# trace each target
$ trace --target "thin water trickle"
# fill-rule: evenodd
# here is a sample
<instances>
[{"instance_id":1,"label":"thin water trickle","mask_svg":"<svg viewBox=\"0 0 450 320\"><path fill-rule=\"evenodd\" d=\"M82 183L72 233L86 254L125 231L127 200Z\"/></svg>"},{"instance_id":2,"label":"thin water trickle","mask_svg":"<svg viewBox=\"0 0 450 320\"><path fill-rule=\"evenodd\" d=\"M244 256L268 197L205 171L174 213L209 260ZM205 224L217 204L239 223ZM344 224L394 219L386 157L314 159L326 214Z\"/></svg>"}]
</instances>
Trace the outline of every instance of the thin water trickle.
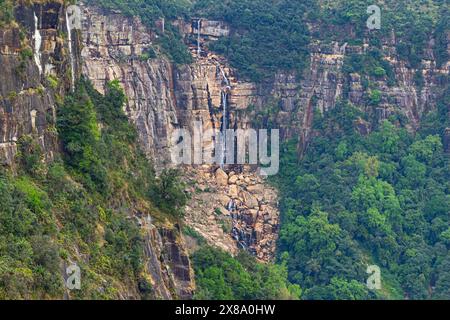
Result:
<instances>
[{"instance_id":1,"label":"thin water trickle","mask_svg":"<svg viewBox=\"0 0 450 320\"><path fill-rule=\"evenodd\" d=\"M228 98L228 91L230 88L230 83L223 68L219 64L218 67L222 75L223 79L222 81L225 83L225 88L222 88L221 92L222 108L222 117L221 140L221 144L220 165L222 169L224 165L226 160L226 131L228 128L228 112L227 108Z\"/></svg>"},{"instance_id":2,"label":"thin water trickle","mask_svg":"<svg viewBox=\"0 0 450 320\"><path fill-rule=\"evenodd\" d=\"M75 67L73 53L71 27L69 18L68 13L68 11L66 11L66 23L68 35L68 41L69 55L71 67L71 90L74 90L75 84Z\"/></svg>"},{"instance_id":3,"label":"thin water trickle","mask_svg":"<svg viewBox=\"0 0 450 320\"><path fill-rule=\"evenodd\" d=\"M42 43L42 37L39 30L39 20L35 12L34 13L34 21L35 29L33 38L34 40L34 59L37 66L39 70L39 74L42 74L43 68L42 69L41 58L41 53L40 51Z\"/></svg>"}]
</instances>

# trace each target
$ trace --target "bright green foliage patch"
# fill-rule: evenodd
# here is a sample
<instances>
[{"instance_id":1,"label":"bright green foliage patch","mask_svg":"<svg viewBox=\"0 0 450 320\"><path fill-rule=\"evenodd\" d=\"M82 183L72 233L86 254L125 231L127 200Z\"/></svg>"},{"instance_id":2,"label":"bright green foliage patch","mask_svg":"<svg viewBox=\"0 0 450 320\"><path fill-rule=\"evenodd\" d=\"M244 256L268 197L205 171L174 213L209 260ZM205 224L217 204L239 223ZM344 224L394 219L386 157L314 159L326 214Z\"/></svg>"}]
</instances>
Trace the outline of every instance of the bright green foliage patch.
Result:
<instances>
[{"instance_id":1,"label":"bright green foliage patch","mask_svg":"<svg viewBox=\"0 0 450 320\"><path fill-rule=\"evenodd\" d=\"M287 280L287 271L285 265L267 265L256 262L255 258L244 252L241 252L238 257L234 258L227 253L220 250L205 246L196 252L193 256L193 261L196 277L197 290L195 299L216 299L237 300L248 299L252 300L279 299L298 299L301 294L301 290L299 286L290 284Z\"/></svg>"}]
</instances>

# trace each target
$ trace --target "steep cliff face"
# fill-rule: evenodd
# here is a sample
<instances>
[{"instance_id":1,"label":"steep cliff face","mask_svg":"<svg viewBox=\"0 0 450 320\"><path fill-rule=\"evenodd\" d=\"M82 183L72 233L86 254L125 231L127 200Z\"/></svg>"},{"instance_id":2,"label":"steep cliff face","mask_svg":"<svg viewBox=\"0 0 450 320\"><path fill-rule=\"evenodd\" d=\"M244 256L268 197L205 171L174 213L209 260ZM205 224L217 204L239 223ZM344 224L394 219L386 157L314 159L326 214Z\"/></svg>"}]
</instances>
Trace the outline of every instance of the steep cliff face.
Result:
<instances>
[{"instance_id":1,"label":"steep cliff face","mask_svg":"<svg viewBox=\"0 0 450 320\"><path fill-rule=\"evenodd\" d=\"M118 79L127 96L125 111L138 130L142 148L148 157L152 159L156 168L160 169L167 165L170 158L169 146L170 136L173 130L178 127L177 112L175 107L172 80L172 65L163 59L147 60L142 58L150 47L155 36L144 27L138 19L129 19L118 13L103 14L99 9L82 5L83 26L82 30L83 48L81 54L83 75L90 79L97 90L104 93L107 82ZM144 222L146 270L156 298L166 299L179 298L186 299L192 297L194 286L192 270L179 230L165 227L161 229Z\"/></svg>"},{"instance_id":2,"label":"steep cliff face","mask_svg":"<svg viewBox=\"0 0 450 320\"><path fill-rule=\"evenodd\" d=\"M138 129L144 150L150 158L154 159L156 168L162 168L169 159L168 143L171 133L178 125L177 112L174 99L172 75L172 65L165 60L161 59L149 60L141 59L150 47L156 35L146 29L141 23L139 19L129 19L120 14L112 13L105 15L96 8L82 6L83 14L83 48L82 52L83 66L83 74L91 80L97 90L103 92L107 82L118 78L128 97L126 112Z\"/></svg>"},{"instance_id":3,"label":"steep cliff face","mask_svg":"<svg viewBox=\"0 0 450 320\"><path fill-rule=\"evenodd\" d=\"M206 52L198 56L198 46L193 45L192 52L197 59L192 65L175 66L164 59L143 59L143 54L151 50L157 35L144 27L138 19L130 19L116 13L106 12L97 8L85 6L83 26L83 72L100 92L104 91L107 81L115 79L119 80L128 97L126 112L138 129L143 148L159 170L170 165L170 153L171 137L174 130L178 128L185 128L192 131L196 121L202 122L203 129L221 128L223 119L223 103L230 104L230 111L227 115L229 128L248 128L245 118L241 119L236 111L246 109L256 94L252 84L238 82L232 71L226 65L225 61L219 57ZM235 195L230 197L227 182L223 186L214 179L215 168L207 166L189 171L187 179L198 180L200 184L209 185L209 189L215 189L223 199L229 199L228 203L212 201L209 193L201 191L193 197L187 208L186 222L212 244L236 253L239 247L247 248L262 260L267 261L273 258L274 254L278 222L278 212L276 208L276 201L272 199L269 204L257 201L249 205L243 197L242 191L255 199L257 191L251 196L251 186L242 179L242 190L237 190ZM194 21L189 25L177 20L178 25L187 32L198 35L194 27L200 25L200 36L211 40L227 34L227 27L222 22ZM246 178L263 183L256 175L255 171L249 171ZM237 202L234 214L228 210L229 202L233 199ZM273 226L266 228L267 233L262 235L265 223L274 219ZM226 218L218 217L214 214L218 210L225 212ZM254 217L250 219L243 219L242 215ZM203 197L209 201L198 201ZM261 245L259 240L267 239ZM204 179L212 174L212 179ZM227 168L229 174L233 169ZM264 217L270 213L270 218Z\"/></svg>"},{"instance_id":4,"label":"steep cliff face","mask_svg":"<svg viewBox=\"0 0 450 320\"><path fill-rule=\"evenodd\" d=\"M62 153L56 129L57 105L63 101L64 97L73 87L73 81L79 77L82 58L78 31L72 30L69 37L66 8L62 0L40 2L36 1L32 3L20 2L14 6L14 21L0 30L0 62L3 66L0 84L0 165L13 167L17 164L22 138L30 137L39 142L45 158L40 160L50 162ZM188 299L192 297L194 286L192 271L179 228L163 223L154 224L141 222L144 239L144 253L145 265L144 276L152 286L149 297L159 299ZM129 98L129 107L135 101L142 102L142 95L151 101L146 105L132 110L128 109L131 118L136 121L140 132L146 132L148 137L156 137L164 134L171 122L170 104L168 104L166 113L162 113L165 103L172 103L169 81L171 64L161 61L149 66L137 65L136 69L122 70L114 70L111 75L96 73L103 69L84 71L88 76L92 71L97 77L90 77L102 92L104 81L124 75L130 76L125 83L131 87L126 88ZM117 285L123 286L117 296L126 299L141 298L141 289L131 282ZM151 157L156 157L154 151L163 154L165 141L161 139L151 144L143 144ZM71 262L84 264L86 256L68 257ZM122 33L115 41L125 51L128 43L121 43L124 38ZM147 42L149 35L143 33L143 39L130 38L138 44ZM65 268L69 264L66 260L61 267L62 276L66 279ZM120 60L121 51L117 50L110 55ZM63 297L69 299L72 295L67 290ZM147 96L147 88L155 90ZM130 208L130 215L135 212L135 208ZM149 83L155 86L146 87ZM153 122L156 126L148 126ZM85 64L85 69L91 65Z\"/></svg>"},{"instance_id":5,"label":"steep cliff face","mask_svg":"<svg viewBox=\"0 0 450 320\"><path fill-rule=\"evenodd\" d=\"M184 299L191 299L195 288L193 280L193 273L190 264L189 257L186 252L184 243L180 235L180 230L173 227L169 228L165 227L158 229L150 223L144 222L143 227L145 234L145 245L144 247L146 259L146 264L145 269L151 284L154 297L161 299L171 299L175 298Z\"/></svg>"},{"instance_id":6,"label":"steep cliff face","mask_svg":"<svg viewBox=\"0 0 450 320\"><path fill-rule=\"evenodd\" d=\"M0 31L0 62L2 66L2 71L0 85L0 163L12 165L18 150L18 143L21 137L28 135L36 137L43 148L47 159L52 159L54 153L58 148L54 127L55 119L55 102L57 94L62 95L64 91L65 83L61 84L60 89L47 86L48 78L53 76L64 81L68 72L67 67L67 44L60 35L65 31L63 8L62 4L56 1L30 6L17 4L14 14L16 22Z\"/></svg>"},{"instance_id":7,"label":"steep cliff face","mask_svg":"<svg viewBox=\"0 0 450 320\"><path fill-rule=\"evenodd\" d=\"M99 91L103 91L106 81L116 79L120 81L129 98L126 110L129 117L137 126L143 147L159 169L170 164L171 135L176 128L186 128L192 131L195 121L200 121L204 129L221 128L225 117L229 128L249 128L268 124L280 128L282 139L298 137L300 156L304 151L313 134L312 127L315 111L322 113L333 108L339 100L345 98L362 109L374 122L369 123L362 120L355 124L361 133L368 133L375 125L393 114L402 115L407 121L406 126L414 131L427 110L434 108L441 75L448 75L448 64L442 68L436 68L430 41L427 59L423 60L419 69L408 67L407 63L398 59L395 49L396 40L392 38L386 39L383 45L384 58L392 68L395 79L390 79L386 76L364 76L355 72L348 75L344 69L346 59L354 55L365 55L369 45L355 46L334 42L327 44L312 40L310 47L310 67L301 74L294 71L277 73L272 80L257 84L241 80L237 71L230 68L226 60L208 50L209 43L233 32L226 23L196 17L190 21L178 20L174 22L184 36L194 58L194 63L182 66L174 65L162 58L148 59L144 53L155 50L154 42L157 35L144 27L138 19L128 19L117 13L110 13L91 7L84 7L85 19L83 31L83 72L94 84ZM259 225L256 219L244 219L240 216L231 214L225 199L230 198L230 188L221 188L214 167L205 166L195 169L187 175L200 184L208 185L218 193L218 199L210 200L209 192L198 191L188 206L186 221L211 243L235 253L238 247L245 247L265 261L272 259L275 246L277 223L266 227ZM372 83L380 93L380 99L375 106L368 101L373 89L368 87L363 81ZM269 218L264 221L278 221L278 214L275 202L270 204ZM260 228L265 230L268 240L261 243L269 243L264 254L258 235ZM226 220L213 214L216 210L229 214L231 228L223 227ZM414 80L417 73L423 74L423 82L419 84ZM224 174L234 176L233 168L224 167ZM250 170L248 179L257 179L256 175ZM228 104L227 115L223 115L224 103ZM255 210L244 203L243 210ZM243 185L243 191L248 191L250 185ZM163 28L160 20L156 27ZM234 200L243 201L239 195ZM242 220L249 221L242 226ZM259 196L250 192L253 197Z\"/></svg>"},{"instance_id":8,"label":"steep cliff face","mask_svg":"<svg viewBox=\"0 0 450 320\"><path fill-rule=\"evenodd\" d=\"M269 81L259 84L242 81L236 72L230 69L228 72L232 83L229 100L231 109L235 111L240 110L239 127L248 127L261 112L267 114L268 107L274 107L273 114L269 115L281 131L284 138L299 137L301 150L305 148L310 138L311 128L315 110L323 112L333 108L339 99L347 99L373 119L375 124L396 113L406 119L405 126L411 130L417 129L421 119L426 112L436 107L436 98L445 84L445 76L449 75L450 63L437 68L433 50L434 40L430 39L423 58L419 66L415 68L408 65L407 61L400 59L396 50L397 40L393 34L383 40L381 50L392 71L394 77L367 75L362 83L363 74L355 73L346 74L343 68L348 58L355 55L367 55L371 47L366 43L361 46L335 42L327 43L312 39L309 49L310 55L309 67L301 75L297 72L279 72ZM190 45L194 55L198 55L198 48L201 48L200 61L220 61L225 65L224 58L219 58L208 52L208 44L221 35L227 35L233 32L227 25L203 19L198 24L198 18L190 23L186 23L180 27ZM380 101L375 105L369 104L368 99L374 87L381 92ZM208 27L209 23L221 27L211 31ZM369 88L366 83L372 84Z\"/></svg>"},{"instance_id":9,"label":"steep cliff face","mask_svg":"<svg viewBox=\"0 0 450 320\"><path fill-rule=\"evenodd\" d=\"M15 23L0 30L0 62L3 67L0 84L0 164L14 166L22 137L31 136L39 141L47 161L51 161L60 150L55 128L57 103L72 87L72 76L84 75L91 80L97 90L104 92L107 81L118 79L128 98L125 111L138 130L142 148L158 170L170 166L171 135L177 127L193 130L194 121L201 121L204 129L221 127L224 117L228 118L229 128L247 128L260 125L270 118L271 126L281 128L283 138L300 137L299 151L303 152L313 134L312 127L315 111L323 112L334 107L339 99L347 98L378 122L395 113L405 116L409 129L415 130L426 111L435 107L437 94L442 84L441 76L448 76L450 64L437 69L430 40L427 56L418 69L409 67L406 62L398 59L395 49L396 38L386 39L382 50L396 77L393 83L385 76L367 78L380 90L381 98L375 107L366 101L370 91L363 82L362 74L355 73L345 74L344 67L346 58L353 54L365 54L368 45L352 46L342 43L323 44L313 41L310 50L310 66L302 75L294 71L277 73L272 80L259 84L243 81L224 59L208 51L208 43L233 32L224 22L197 18L187 22L180 20L175 22L185 37L195 59L192 65L176 66L164 58L149 59L158 35L146 28L138 18L130 19L120 14L82 5L83 27L81 33L73 32L69 38L63 1L54 0L30 5L18 4L15 9ZM203 236L209 243L235 254L240 247L246 249L263 262L274 258L279 222L276 192L249 167L231 167L198 166L185 171L192 199L186 209L186 223ZM154 298L190 298L194 290L193 276L185 244L178 226L155 225L141 218L142 231L145 238L145 273L151 284ZM372 124L361 121L357 126L363 134L369 132ZM450 134L447 129L444 142L445 149L450 150ZM136 288L125 289L129 297L139 297ZM419 84L414 80L418 72L424 80ZM228 106L228 114L223 115L224 103Z\"/></svg>"}]
</instances>

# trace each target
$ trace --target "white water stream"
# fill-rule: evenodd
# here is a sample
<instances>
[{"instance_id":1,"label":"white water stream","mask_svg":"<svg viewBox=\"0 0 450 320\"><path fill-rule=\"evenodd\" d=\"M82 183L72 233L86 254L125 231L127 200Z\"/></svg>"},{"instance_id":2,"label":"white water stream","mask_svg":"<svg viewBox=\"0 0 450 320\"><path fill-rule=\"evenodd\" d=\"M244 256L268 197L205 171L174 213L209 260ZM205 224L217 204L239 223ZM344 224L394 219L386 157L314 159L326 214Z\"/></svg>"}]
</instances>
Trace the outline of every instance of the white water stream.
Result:
<instances>
[{"instance_id":1,"label":"white water stream","mask_svg":"<svg viewBox=\"0 0 450 320\"><path fill-rule=\"evenodd\" d=\"M75 84L75 66L73 54L73 47L71 29L70 21L69 19L68 12L66 9L66 23L68 35L68 41L69 55L71 67L71 89L74 90Z\"/></svg>"},{"instance_id":2,"label":"white water stream","mask_svg":"<svg viewBox=\"0 0 450 320\"><path fill-rule=\"evenodd\" d=\"M200 42L201 34L201 20L200 18L197 22L197 47L198 45L197 52L199 58L201 55L201 40Z\"/></svg>"},{"instance_id":3,"label":"white water stream","mask_svg":"<svg viewBox=\"0 0 450 320\"><path fill-rule=\"evenodd\" d=\"M41 75L43 70L41 62L41 53L40 51L42 43L42 37L39 30L39 20L35 12L34 13L34 23L35 27L33 39L34 39L34 59L37 66L39 70L39 74Z\"/></svg>"}]
</instances>

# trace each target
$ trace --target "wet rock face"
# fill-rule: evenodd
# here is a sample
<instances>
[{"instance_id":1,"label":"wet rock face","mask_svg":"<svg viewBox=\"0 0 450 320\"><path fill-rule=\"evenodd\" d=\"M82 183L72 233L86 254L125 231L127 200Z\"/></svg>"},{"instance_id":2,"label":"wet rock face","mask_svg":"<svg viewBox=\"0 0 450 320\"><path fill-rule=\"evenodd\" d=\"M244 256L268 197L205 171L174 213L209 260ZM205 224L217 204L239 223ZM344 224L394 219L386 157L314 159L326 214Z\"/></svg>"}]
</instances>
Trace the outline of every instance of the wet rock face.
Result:
<instances>
[{"instance_id":1,"label":"wet rock face","mask_svg":"<svg viewBox=\"0 0 450 320\"><path fill-rule=\"evenodd\" d=\"M183 35L191 35L200 36L201 40L215 40L221 37L227 37L230 33L230 28L226 22L220 21L209 20L204 18L195 18L190 21L179 20L174 23L177 25Z\"/></svg>"},{"instance_id":2,"label":"wet rock face","mask_svg":"<svg viewBox=\"0 0 450 320\"><path fill-rule=\"evenodd\" d=\"M63 39L59 37L59 32L63 32L65 23L62 4L57 1L51 1L44 4L37 4L30 6L20 4L15 7L15 19L18 25L13 25L0 30L0 63L2 70L0 77L0 164L12 165L18 148L17 143L22 136L31 135L39 141L47 160L53 159L54 151L58 151L58 142L53 129L55 122L55 93L64 96L64 79L67 71L64 62L66 58ZM61 91L57 92L46 87L45 78L49 73L62 80ZM35 37L36 31L40 35L41 41L38 49ZM30 56L31 51L38 57L38 61ZM20 40L21 28L26 38ZM37 31L34 17L37 19ZM41 71L38 66L38 62L42 69Z\"/></svg>"},{"instance_id":3,"label":"wet rock face","mask_svg":"<svg viewBox=\"0 0 450 320\"><path fill-rule=\"evenodd\" d=\"M82 55L83 63L83 74L89 78L98 91L104 92L107 81L118 79L128 98L125 111L132 122L136 125L143 148L147 155L154 160L155 165L158 170L170 165L170 154L171 136L175 129L184 128L192 130L194 121L201 121L205 130L220 127L223 115L221 113L223 101L224 74L229 78L231 85L229 89L228 102L231 110L246 109L256 94L256 88L251 84L238 82L233 73L220 58L211 54L201 58L191 65L175 66L164 59L146 59L144 54L150 50L156 35L142 25L139 19L127 18L118 13L108 13L93 7L82 6L83 14L83 29L82 33L83 45ZM226 32L221 23L203 21L202 30L212 37ZM230 111L230 127L238 125L242 128L246 128L246 121L238 121L234 112ZM185 27L192 32L190 24Z\"/></svg>"}]
</instances>

